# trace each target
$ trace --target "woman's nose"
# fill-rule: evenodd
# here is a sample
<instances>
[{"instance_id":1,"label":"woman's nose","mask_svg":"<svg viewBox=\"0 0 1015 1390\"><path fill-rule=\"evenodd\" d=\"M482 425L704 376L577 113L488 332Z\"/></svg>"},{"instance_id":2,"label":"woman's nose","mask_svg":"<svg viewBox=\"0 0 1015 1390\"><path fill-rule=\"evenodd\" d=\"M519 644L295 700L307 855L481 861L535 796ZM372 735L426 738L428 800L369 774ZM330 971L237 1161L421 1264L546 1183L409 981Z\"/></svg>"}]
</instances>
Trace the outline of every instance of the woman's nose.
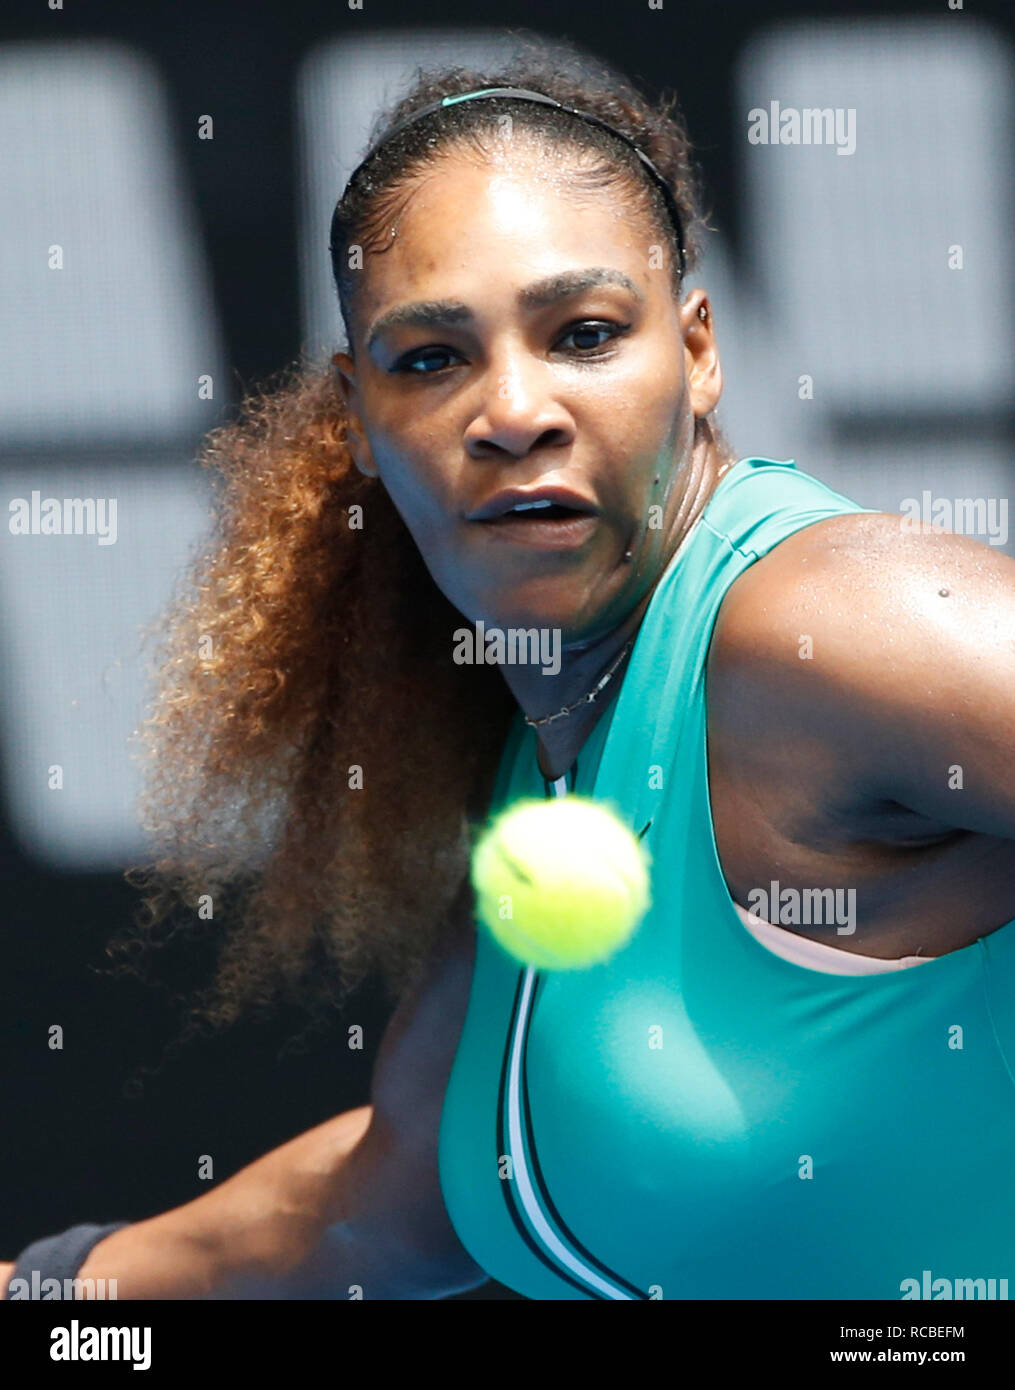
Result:
<instances>
[{"instance_id":1,"label":"woman's nose","mask_svg":"<svg viewBox=\"0 0 1015 1390\"><path fill-rule=\"evenodd\" d=\"M533 359L530 354L518 354L492 363L482 379L476 414L466 430L466 446L475 455L498 450L519 458L527 454L537 442L558 444L570 442L574 433L574 423L569 411L557 397L554 376L548 366Z\"/></svg>"}]
</instances>

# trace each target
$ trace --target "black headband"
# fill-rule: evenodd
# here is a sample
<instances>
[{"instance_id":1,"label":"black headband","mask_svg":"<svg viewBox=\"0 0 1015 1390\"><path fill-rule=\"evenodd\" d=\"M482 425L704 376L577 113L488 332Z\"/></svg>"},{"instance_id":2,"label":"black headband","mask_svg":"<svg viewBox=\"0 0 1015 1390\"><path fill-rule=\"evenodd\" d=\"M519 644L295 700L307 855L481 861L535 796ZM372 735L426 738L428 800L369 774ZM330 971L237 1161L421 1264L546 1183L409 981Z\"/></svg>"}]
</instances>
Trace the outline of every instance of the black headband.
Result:
<instances>
[{"instance_id":1,"label":"black headband","mask_svg":"<svg viewBox=\"0 0 1015 1390\"><path fill-rule=\"evenodd\" d=\"M413 113L397 123L368 153L349 177L347 186L383 144L407 127L432 113L465 100L494 97L506 97L549 105L607 131L630 147L640 159L644 167L663 194L672 223L676 232L681 280L686 272L686 259L682 219L669 185L652 162L628 136L597 116L569 107L539 92L511 87L493 87L459 95L446 97ZM330 244L329 248L334 255L334 245Z\"/></svg>"}]
</instances>

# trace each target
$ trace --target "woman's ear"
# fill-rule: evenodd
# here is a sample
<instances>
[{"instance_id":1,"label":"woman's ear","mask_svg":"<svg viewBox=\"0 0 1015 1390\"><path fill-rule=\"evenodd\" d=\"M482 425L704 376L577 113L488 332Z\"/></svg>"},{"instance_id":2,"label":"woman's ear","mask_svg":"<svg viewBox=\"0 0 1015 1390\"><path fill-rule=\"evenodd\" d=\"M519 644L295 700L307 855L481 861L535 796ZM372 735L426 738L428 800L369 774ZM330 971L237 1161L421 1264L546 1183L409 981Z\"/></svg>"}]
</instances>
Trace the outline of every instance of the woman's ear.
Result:
<instances>
[{"instance_id":1,"label":"woman's ear","mask_svg":"<svg viewBox=\"0 0 1015 1390\"><path fill-rule=\"evenodd\" d=\"M723 383L721 366L714 331L711 308L705 290L699 289L693 291L681 307L680 315L685 347L685 366L692 410L697 418L705 417L715 408L721 395Z\"/></svg>"},{"instance_id":2,"label":"woman's ear","mask_svg":"<svg viewBox=\"0 0 1015 1390\"><path fill-rule=\"evenodd\" d=\"M355 363L352 357L342 352L336 352L331 359L336 371L336 376L347 414L347 442L355 466L366 477L376 478L378 474L372 455L372 451L359 413Z\"/></svg>"}]
</instances>

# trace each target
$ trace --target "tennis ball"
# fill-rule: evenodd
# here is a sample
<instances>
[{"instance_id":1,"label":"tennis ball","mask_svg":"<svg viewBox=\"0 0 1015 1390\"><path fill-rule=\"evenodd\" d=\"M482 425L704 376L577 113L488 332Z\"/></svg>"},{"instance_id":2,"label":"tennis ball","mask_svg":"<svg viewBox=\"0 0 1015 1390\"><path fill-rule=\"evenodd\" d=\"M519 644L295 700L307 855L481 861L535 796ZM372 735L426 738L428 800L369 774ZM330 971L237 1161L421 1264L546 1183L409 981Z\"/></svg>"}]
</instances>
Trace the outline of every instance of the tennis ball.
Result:
<instances>
[{"instance_id":1,"label":"tennis ball","mask_svg":"<svg viewBox=\"0 0 1015 1390\"><path fill-rule=\"evenodd\" d=\"M480 919L503 949L520 963L542 969L580 969L604 962L627 942L650 904L647 849L604 803L570 794L557 799L520 799L496 816L480 835L471 858L471 879Z\"/></svg>"}]
</instances>

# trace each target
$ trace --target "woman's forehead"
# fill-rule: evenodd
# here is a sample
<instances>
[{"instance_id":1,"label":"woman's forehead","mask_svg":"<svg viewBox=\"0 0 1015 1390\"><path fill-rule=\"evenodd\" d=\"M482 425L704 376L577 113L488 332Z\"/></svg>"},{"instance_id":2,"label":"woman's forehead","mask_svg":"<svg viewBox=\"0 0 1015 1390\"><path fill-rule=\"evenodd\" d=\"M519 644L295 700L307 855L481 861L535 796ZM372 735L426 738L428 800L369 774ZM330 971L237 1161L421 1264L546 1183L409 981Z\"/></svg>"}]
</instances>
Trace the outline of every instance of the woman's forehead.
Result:
<instances>
[{"instance_id":1,"label":"woman's forehead","mask_svg":"<svg viewBox=\"0 0 1015 1390\"><path fill-rule=\"evenodd\" d=\"M528 167L518 161L482 164L464 159L424 178L408 198L401 200L365 251L362 304L365 312L376 314L397 297L416 296L425 284L442 298L456 283L465 286L476 280L517 281L519 285L568 270L611 267L647 291L650 279L667 281L659 254L663 241L660 231L614 189L579 189L563 173Z\"/></svg>"},{"instance_id":2,"label":"woman's forehead","mask_svg":"<svg viewBox=\"0 0 1015 1390\"><path fill-rule=\"evenodd\" d=\"M455 145L406 180L397 202L403 219L446 214L450 204L466 211L481 201L508 214L525 215L533 200L559 205L561 216L571 215L575 204L588 208L589 214L615 218L632 215L632 192L638 185L626 171L618 168L615 180L603 182L600 159L596 163L597 173L589 178L588 153L541 142L528 131L523 137L490 141L480 150Z\"/></svg>"}]
</instances>

